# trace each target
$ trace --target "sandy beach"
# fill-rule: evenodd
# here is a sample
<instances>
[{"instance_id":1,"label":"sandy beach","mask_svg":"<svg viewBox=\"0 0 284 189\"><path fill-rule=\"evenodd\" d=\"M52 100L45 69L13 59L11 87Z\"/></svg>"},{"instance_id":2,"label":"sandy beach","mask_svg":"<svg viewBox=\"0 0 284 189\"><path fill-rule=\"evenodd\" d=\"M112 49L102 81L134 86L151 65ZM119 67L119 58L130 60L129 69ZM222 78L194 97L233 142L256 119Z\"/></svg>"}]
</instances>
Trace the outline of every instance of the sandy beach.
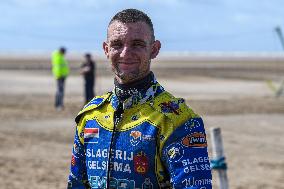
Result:
<instances>
[{"instance_id":1,"label":"sandy beach","mask_svg":"<svg viewBox=\"0 0 284 189\"><path fill-rule=\"evenodd\" d=\"M158 61L152 66L157 78L166 89L176 96L185 98L189 106L202 116L206 125L210 157L211 153L211 140L210 129L214 127L220 127L222 131L224 147L228 165L228 173L230 189L284 189L284 96L275 99L274 92L267 86L267 81L271 81L277 87L284 78L284 62L267 62L227 63L200 63L188 62L183 60L173 66L174 62ZM66 83L65 108L62 112L55 111L54 106L55 82L49 70L48 60L39 59L12 59L0 59L0 146L0 189L7 189L57 189L66 188L67 179L69 170L75 125L74 118L83 105L83 81L78 72L78 65L75 60L71 63L72 71ZM96 93L99 95L112 89L113 79L106 62L99 62L96 81ZM218 175L213 170L213 181L214 189L218 189Z\"/></svg>"}]
</instances>

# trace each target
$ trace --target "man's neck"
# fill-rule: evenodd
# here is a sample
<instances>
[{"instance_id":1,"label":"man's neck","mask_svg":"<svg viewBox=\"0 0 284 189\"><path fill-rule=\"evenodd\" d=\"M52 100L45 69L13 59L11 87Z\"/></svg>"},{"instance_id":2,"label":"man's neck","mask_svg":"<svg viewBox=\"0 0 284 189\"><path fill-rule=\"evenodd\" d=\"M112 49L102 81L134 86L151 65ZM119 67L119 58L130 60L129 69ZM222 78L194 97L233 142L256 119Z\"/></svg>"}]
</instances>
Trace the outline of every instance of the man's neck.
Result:
<instances>
[{"instance_id":1,"label":"man's neck","mask_svg":"<svg viewBox=\"0 0 284 189\"><path fill-rule=\"evenodd\" d=\"M151 71L148 75L138 81L133 82L128 84L120 84L116 79L114 80L115 88L115 92L119 100L123 102L125 100L131 96L134 95L136 95L146 92L146 90L150 87L154 76L152 72Z\"/></svg>"}]
</instances>

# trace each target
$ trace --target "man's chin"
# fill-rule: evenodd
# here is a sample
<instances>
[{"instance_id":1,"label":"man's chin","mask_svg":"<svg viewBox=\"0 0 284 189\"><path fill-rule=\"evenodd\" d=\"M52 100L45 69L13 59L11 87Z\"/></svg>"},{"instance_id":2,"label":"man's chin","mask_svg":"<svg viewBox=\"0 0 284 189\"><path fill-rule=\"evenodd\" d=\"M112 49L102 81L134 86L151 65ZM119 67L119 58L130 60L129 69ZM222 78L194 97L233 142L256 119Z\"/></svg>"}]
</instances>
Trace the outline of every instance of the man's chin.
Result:
<instances>
[{"instance_id":1,"label":"man's chin","mask_svg":"<svg viewBox=\"0 0 284 189\"><path fill-rule=\"evenodd\" d=\"M135 81L140 79L139 78L137 75L129 74L121 74L116 76L119 78L117 78L119 83L125 84L135 82Z\"/></svg>"}]
</instances>

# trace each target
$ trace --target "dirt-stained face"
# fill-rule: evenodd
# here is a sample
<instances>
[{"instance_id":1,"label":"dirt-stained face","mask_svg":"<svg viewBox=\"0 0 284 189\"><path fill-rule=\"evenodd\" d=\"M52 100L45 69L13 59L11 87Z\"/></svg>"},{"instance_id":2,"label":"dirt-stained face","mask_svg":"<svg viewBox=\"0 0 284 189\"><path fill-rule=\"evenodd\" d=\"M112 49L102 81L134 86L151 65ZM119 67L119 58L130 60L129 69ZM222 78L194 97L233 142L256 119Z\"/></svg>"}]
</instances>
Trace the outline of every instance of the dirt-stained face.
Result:
<instances>
[{"instance_id":1,"label":"dirt-stained face","mask_svg":"<svg viewBox=\"0 0 284 189\"><path fill-rule=\"evenodd\" d=\"M132 82L140 79L146 76L150 71L150 65L151 59L155 58L159 52L160 47L161 45L159 41L153 41L152 36L151 30L147 24L143 22L129 23L123 23L116 21L109 26L108 31L108 37L107 41L103 43L103 48L107 57L111 62L112 69L118 82L123 84Z\"/></svg>"}]
</instances>

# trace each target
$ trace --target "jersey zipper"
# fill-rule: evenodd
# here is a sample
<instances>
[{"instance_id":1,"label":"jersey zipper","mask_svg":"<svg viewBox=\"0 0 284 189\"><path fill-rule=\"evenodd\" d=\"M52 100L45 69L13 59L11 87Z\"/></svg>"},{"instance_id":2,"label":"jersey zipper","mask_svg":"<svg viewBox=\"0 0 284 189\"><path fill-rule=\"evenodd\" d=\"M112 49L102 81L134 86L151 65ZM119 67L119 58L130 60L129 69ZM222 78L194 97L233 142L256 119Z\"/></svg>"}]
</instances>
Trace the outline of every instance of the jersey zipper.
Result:
<instances>
[{"instance_id":1,"label":"jersey zipper","mask_svg":"<svg viewBox=\"0 0 284 189\"><path fill-rule=\"evenodd\" d=\"M107 173L107 177L106 188L109 189L110 187L110 177L112 166L111 168L112 158L112 154L111 156L112 149L114 149L116 133L117 129L117 126L122 119L123 109L123 104L121 103L120 102L117 109L114 113L113 122L114 122L114 126L111 135L111 139L108 154L108 160Z\"/></svg>"}]
</instances>

